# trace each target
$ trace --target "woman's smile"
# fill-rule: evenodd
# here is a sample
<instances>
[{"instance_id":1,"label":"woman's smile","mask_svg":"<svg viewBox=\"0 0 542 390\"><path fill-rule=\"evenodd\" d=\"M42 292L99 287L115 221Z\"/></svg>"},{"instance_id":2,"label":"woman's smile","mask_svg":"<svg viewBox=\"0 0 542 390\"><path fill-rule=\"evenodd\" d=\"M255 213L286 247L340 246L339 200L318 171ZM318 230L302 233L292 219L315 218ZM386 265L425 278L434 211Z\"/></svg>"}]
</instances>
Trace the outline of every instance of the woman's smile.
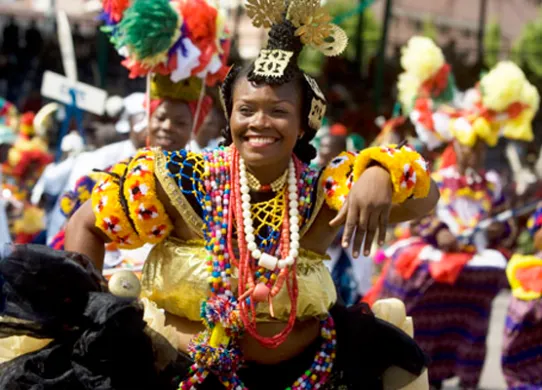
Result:
<instances>
[{"instance_id":1,"label":"woman's smile","mask_svg":"<svg viewBox=\"0 0 542 390\"><path fill-rule=\"evenodd\" d=\"M247 143L250 148L257 149L262 149L267 148L271 146L275 146L277 144L281 141L280 137L265 136L259 135L248 135L243 138L245 143Z\"/></svg>"}]
</instances>

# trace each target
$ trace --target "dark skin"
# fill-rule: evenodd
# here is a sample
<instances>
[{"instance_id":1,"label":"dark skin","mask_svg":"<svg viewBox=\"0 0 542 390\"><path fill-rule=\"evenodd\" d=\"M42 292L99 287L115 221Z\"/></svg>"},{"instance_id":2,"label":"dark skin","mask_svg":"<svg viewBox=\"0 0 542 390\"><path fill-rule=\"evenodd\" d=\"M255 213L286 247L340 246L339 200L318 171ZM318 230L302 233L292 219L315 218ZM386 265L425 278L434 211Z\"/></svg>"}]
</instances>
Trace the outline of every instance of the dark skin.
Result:
<instances>
[{"instance_id":1,"label":"dark skin","mask_svg":"<svg viewBox=\"0 0 542 390\"><path fill-rule=\"evenodd\" d=\"M287 167L297 140L302 133L301 127L301 96L297 84L291 83L275 87L250 83L246 78L241 78L235 86L230 124L233 140L249 170L264 184L271 182L281 175ZM391 206L392 188L389 173L380 167L373 167L366 170L354 185L347 201L340 214L324 206L306 235L300 240L301 247L324 255L337 233L341 225L346 224L344 239L345 246L354 239L359 253L363 235L367 233L366 251L368 250L379 228L378 240L383 243L388 222L398 222L420 217L432 210L438 199L438 191L433 183L428 198L408 201L398 206ZM272 364L296 356L315 340L319 333L319 320L313 319L297 323L287 340L277 348L272 350L266 349L247 334L241 341L241 347L246 360ZM89 256L101 267L103 262L103 251L104 235L94 226L95 219L91 205L87 202L71 219L66 234L66 249L83 253ZM197 239L198 237L181 217L157 181L157 193L174 225L172 236L185 240ZM179 348L186 352L188 343L195 333L203 329L201 324L168 314L168 322L178 329L181 340ZM258 323L258 333L268 335L277 334L286 324L278 322Z\"/></svg>"},{"instance_id":2,"label":"dark skin","mask_svg":"<svg viewBox=\"0 0 542 390\"><path fill-rule=\"evenodd\" d=\"M542 229L540 229L535 233L534 238L534 247L535 247L537 251L542 251Z\"/></svg>"},{"instance_id":3,"label":"dark skin","mask_svg":"<svg viewBox=\"0 0 542 390\"><path fill-rule=\"evenodd\" d=\"M342 136L326 135L328 136L323 137L320 144L319 153L319 159L320 157L319 166L323 167L327 166L331 160L346 150L346 137Z\"/></svg>"},{"instance_id":4,"label":"dark skin","mask_svg":"<svg viewBox=\"0 0 542 390\"><path fill-rule=\"evenodd\" d=\"M195 136L195 139L199 146L203 148L208 146L209 142L214 139L220 137L221 130L225 127L226 123L224 115L220 109L214 107L211 111L207 116L198 130Z\"/></svg>"},{"instance_id":5,"label":"dark skin","mask_svg":"<svg viewBox=\"0 0 542 390\"><path fill-rule=\"evenodd\" d=\"M153 114L150 121L149 137L151 145L158 146L166 150L182 150L189 141L191 137L193 120L189 107L186 103L176 100L164 100L158 107Z\"/></svg>"}]
</instances>

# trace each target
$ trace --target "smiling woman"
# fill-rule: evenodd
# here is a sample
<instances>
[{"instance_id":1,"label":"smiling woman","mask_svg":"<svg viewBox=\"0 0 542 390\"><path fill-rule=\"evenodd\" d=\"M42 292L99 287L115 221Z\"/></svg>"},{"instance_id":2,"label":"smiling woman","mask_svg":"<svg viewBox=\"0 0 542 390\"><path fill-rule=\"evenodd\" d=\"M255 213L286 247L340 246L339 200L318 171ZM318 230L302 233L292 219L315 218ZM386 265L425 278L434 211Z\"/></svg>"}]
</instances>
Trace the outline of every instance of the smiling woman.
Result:
<instances>
[{"instance_id":1,"label":"smiling woman","mask_svg":"<svg viewBox=\"0 0 542 390\"><path fill-rule=\"evenodd\" d=\"M191 139L193 122L193 117L188 105L178 100L163 100L152 113L151 118L149 132L150 145L157 146L165 150L179 150L184 148Z\"/></svg>"},{"instance_id":2,"label":"smiling woman","mask_svg":"<svg viewBox=\"0 0 542 390\"><path fill-rule=\"evenodd\" d=\"M200 101L200 95L202 88L202 80L195 77L175 83L168 77L157 74L152 76L150 94L150 111L151 117L148 135L148 145L156 146L169 151L184 149L192 137L193 133L197 133L212 108L212 99L208 96L204 96ZM198 121L194 127L193 120Z\"/></svg>"},{"instance_id":3,"label":"smiling woman","mask_svg":"<svg viewBox=\"0 0 542 390\"><path fill-rule=\"evenodd\" d=\"M358 154L339 155L322 171L313 170L308 163L316 154L309 142L320 127L327 103L317 83L298 68L297 57L306 43L329 55L337 55L347 46L342 30L331 24L319 4L302 0L261 2L249 0L247 8L256 25L271 26L269 44L249 68L232 67L221 90L229 125L223 134L227 145L204 153L155 149L141 151L129 163L119 165L94 188L92 199L71 218L66 237L66 249L87 255L100 269L103 262L103 243L110 240L127 249L147 243L156 244L143 269L141 296L143 304L164 308L166 323L176 328L174 338L168 328L152 320L154 330L165 335L180 351L168 382L181 377L180 389L297 389L308 388L335 389L394 389L409 384L425 371L425 356L408 334L374 316L368 307L358 306L348 309L338 304L333 282L323 262L327 248L341 225L345 224L344 246L354 241L355 251L369 248L375 237L381 244L387 224L420 217L433 208L438 198L422 157L407 146L368 149ZM408 322L399 304L390 317L399 328ZM180 2L201 7L208 3L202 0ZM158 126L157 135L168 140L163 127ZM161 121L159 107L155 120Z\"/></svg>"}]
</instances>

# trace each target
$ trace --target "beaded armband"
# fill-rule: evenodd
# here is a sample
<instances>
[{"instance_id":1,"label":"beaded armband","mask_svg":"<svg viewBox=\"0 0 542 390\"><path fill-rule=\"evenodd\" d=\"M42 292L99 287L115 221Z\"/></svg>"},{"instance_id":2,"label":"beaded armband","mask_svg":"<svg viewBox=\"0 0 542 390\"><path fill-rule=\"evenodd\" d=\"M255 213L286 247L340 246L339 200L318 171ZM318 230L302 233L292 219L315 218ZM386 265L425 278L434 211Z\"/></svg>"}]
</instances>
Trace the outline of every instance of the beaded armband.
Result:
<instances>
[{"instance_id":1,"label":"beaded armband","mask_svg":"<svg viewBox=\"0 0 542 390\"><path fill-rule=\"evenodd\" d=\"M366 149L359 153L354 164L353 176L355 182L370 165L371 163L375 162L387 169L391 177L393 188L392 202L395 204L400 204L412 197L417 198L423 198L428 195L430 187L430 176L427 168L427 164L421 155L408 146L403 146L397 149L394 144L387 147L374 147Z\"/></svg>"},{"instance_id":2,"label":"beaded armband","mask_svg":"<svg viewBox=\"0 0 542 390\"><path fill-rule=\"evenodd\" d=\"M154 151L150 149L146 149L138 152L129 164L123 188L123 193L128 205L129 216L135 227L140 239L144 242L154 244L158 243L168 236L173 228L173 225L162 204L158 199L156 191L156 180L154 174Z\"/></svg>"},{"instance_id":3,"label":"beaded armband","mask_svg":"<svg viewBox=\"0 0 542 390\"><path fill-rule=\"evenodd\" d=\"M92 205L96 220L96 226L112 241L119 244L119 247L125 249L131 249L139 247L144 244L140 239L135 229L134 225L128 216L128 207L125 199L122 193L122 188L127 172L127 164L123 163L119 163L112 168L111 171L103 173L104 179L98 182L94 188L91 197Z\"/></svg>"}]
</instances>

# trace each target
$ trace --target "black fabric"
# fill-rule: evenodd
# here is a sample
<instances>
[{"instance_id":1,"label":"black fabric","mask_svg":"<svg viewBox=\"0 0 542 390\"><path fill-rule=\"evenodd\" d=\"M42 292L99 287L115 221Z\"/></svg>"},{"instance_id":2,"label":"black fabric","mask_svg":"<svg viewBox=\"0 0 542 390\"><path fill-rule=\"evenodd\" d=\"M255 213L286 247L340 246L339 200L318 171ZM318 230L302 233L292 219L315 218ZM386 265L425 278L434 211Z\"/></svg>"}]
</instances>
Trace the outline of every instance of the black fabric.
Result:
<instances>
[{"instance_id":1,"label":"black fabric","mask_svg":"<svg viewBox=\"0 0 542 390\"><path fill-rule=\"evenodd\" d=\"M53 250L40 246L29 245L16 247L12 253L0 260L0 275L3 279L0 335L27 334L36 337L54 337L54 341L41 350L21 356L0 366L0 389L13 390L131 390L135 389L174 390L187 374L192 362L187 355L179 352L162 337L145 326L142 307L135 301L115 297L107 292L101 276L86 257ZM367 306L361 305L347 308L339 304L331 310L337 329L337 357L330 381L323 389L362 389L377 390L382 388L382 375L387 368L393 365L401 367L418 376L427 364L427 358L412 339L395 327L374 317ZM300 355L288 361L275 365L245 364L238 374L249 388L263 390L283 389L291 385L305 370L309 369L320 346L320 339L316 341ZM215 377L209 375L201 390L223 389Z\"/></svg>"},{"instance_id":2,"label":"black fabric","mask_svg":"<svg viewBox=\"0 0 542 390\"><path fill-rule=\"evenodd\" d=\"M54 337L54 341L41 350L21 356L0 366L0 389L17 390L27 389L38 390L91 390L176 389L182 374L187 372L188 364L166 340L146 328L143 319L143 308L135 301L116 297L106 292L103 278L86 257L65 252L53 251L45 246L16 246L12 252L0 260L0 274L3 280L2 291L3 306L0 315L4 316L0 322L0 334L6 336L24 334L44 338Z\"/></svg>"},{"instance_id":3,"label":"black fabric","mask_svg":"<svg viewBox=\"0 0 542 390\"><path fill-rule=\"evenodd\" d=\"M417 377L429 363L429 358L421 349L411 337L391 324L375 317L366 303L348 307L336 304L331 310L331 314L334 319L337 333L337 365L344 375L351 389L382 389L382 376L388 367L397 366L413 374Z\"/></svg>"},{"instance_id":4,"label":"black fabric","mask_svg":"<svg viewBox=\"0 0 542 390\"><path fill-rule=\"evenodd\" d=\"M66 328L70 328L82 320L81 316L88 300L89 292L106 292L106 281L88 258L79 254L56 251L45 246L37 245L24 245L7 250L0 262L0 274L1 292L0 311L2 315L32 322L32 327L38 326L41 330L37 336L46 338L55 337L59 332L63 333ZM7 326L13 328L26 327L18 323Z\"/></svg>"}]
</instances>

